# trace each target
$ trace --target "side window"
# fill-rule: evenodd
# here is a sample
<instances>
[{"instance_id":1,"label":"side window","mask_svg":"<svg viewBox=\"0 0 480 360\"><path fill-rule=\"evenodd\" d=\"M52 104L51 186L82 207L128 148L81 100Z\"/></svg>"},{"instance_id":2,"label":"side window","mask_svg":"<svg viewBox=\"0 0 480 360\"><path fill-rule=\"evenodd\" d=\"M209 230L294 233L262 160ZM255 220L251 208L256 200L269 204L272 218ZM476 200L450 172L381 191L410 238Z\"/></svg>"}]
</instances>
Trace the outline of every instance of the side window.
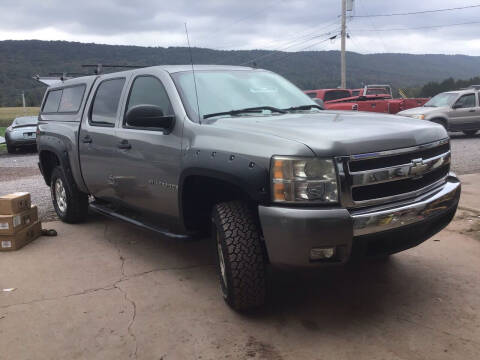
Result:
<instances>
[{"instance_id":1,"label":"side window","mask_svg":"<svg viewBox=\"0 0 480 360\"><path fill-rule=\"evenodd\" d=\"M166 91L162 83L156 78L152 76L140 76L135 79L131 88L126 111L137 105L155 105L159 107L163 110L164 115L172 115L173 111Z\"/></svg>"},{"instance_id":2,"label":"side window","mask_svg":"<svg viewBox=\"0 0 480 360\"><path fill-rule=\"evenodd\" d=\"M475 95L476 94L469 94L467 95L461 96L459 100L457 100L456 105L457 108L471 108L476 106Z\"/></svg>"},{"instance_id":3,"label":"side window","mask_svg":"<svg viewBox=\"0 0 480 360\"><path fill-rule=\"evenodd\" d=\"M324 100L327 101L340 99L348 97L350 97L350 93L349 91L341 90L333 90L335 91L330 91L325 94L325 96Z\"/></svg>"},{"instance_id":4,"label":"side window","mask_svg":"<svg viewBox=\"0 0 480 360\"><path fill-rule=\"evenodd\" d=\"M117 112L121 95L125 81L124 78L117 79L105 80L98 86L93 103L90 120L91 124L93 125L114 126L116 119Z\"/></svg>"},{"instance_id":5,"label":"side window","mask_svg":"<svg viewBox=\"0 0 480 360\"><path fill-rule=\"evenodd\" d=\"M78 112L83 96L85 89L85 84L80 86L76 86L65 88L64 87L63 92L58 110L58 112Z\"/></svg>"},{"instance_id":6,"label":"side window","mask_svg":"<svg viewBox=\"0 0 480 360\"><path fill-rule=\"evenodd\" d=\"M49 91L42 111L44 113L50 113L57 112L59 107L60 102L62 95L62 89L58 90Z\"/></svg>"},{"instance_id":7,"label":"side window","mask_svg":"<svg viewBox=\"0 0 480 360\"><path fill-rule=\"evenodd\" d=\"M311 98L316 98L317 96L316 92L308 92L310 93L305 93Z\"/></svg>"}]
</instances>

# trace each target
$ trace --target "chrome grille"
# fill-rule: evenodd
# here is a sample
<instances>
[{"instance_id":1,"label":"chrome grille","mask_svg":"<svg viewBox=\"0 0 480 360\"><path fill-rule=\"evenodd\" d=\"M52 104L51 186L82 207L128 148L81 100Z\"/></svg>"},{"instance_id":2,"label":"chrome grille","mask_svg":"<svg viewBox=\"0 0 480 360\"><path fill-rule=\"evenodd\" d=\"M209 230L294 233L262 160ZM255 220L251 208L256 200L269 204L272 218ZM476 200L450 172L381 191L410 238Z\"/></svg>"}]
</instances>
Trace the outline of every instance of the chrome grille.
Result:
<instances>
[{"instance_id":1,"label":"chrome grille","mask_svg":"<svg viewBox=\"0 0 480 360\"><path fill-rule=\"evenodd\" d=\"M373 153L337 157L336 161L340 182L341 204L348 208L356 208L388 203L418 196L439 186L446 181L450 167L451 157L449 139L414 147Z\"/></svg>"}]
</instances>

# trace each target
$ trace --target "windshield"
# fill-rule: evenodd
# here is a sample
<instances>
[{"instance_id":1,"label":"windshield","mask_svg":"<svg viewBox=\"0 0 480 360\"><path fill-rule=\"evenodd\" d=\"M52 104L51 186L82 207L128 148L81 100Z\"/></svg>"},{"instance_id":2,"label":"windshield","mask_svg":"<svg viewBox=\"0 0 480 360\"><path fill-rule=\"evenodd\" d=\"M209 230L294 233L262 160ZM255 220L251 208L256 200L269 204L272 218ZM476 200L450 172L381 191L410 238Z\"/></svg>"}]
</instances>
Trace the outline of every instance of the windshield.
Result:
<instances>
[{"instance_id":1,"label":"windshield","mask_svg":"<svg viewBox=\"0 0 480 360\"><path fill-rule=\"evenodd\" d=\"M259 107L267 107L283 109L305 105L318 105L294 85L282 77L271 72L260 70L209 70L207 71L195 71L195 75L198 97L198 105L201 119L206 115L227 112L234 110ZM195 121L199 118L193 75L191 71L171 74L178 89L189 118ZM266 115L279 113L266 109L260 112ZM319 111L314 109L311 111Z\"/></svg>"},{"instance_id":2,"label":"windshield","mask_svg":"<svg viewBox=\"0 0 480 360\"><path fill-rule=\"evenodd\" d=\"M442 93L435 96L431 99L423 106L427 107L436 107L451 106L457 97L458 95L454 93Z\"/></svg>"},{"instance_id":3,"label":"windshield","mask_svg":"<svg viewBox=\"0 0 480 360\"><path fill-rule=\"evenodd\" d=\"M16 118L12 123L12 127L18 127L30 125L34 126L37 124L38 120L38 118L36 117L18 117L20 118Z\"/></svg>"}]
</instances>

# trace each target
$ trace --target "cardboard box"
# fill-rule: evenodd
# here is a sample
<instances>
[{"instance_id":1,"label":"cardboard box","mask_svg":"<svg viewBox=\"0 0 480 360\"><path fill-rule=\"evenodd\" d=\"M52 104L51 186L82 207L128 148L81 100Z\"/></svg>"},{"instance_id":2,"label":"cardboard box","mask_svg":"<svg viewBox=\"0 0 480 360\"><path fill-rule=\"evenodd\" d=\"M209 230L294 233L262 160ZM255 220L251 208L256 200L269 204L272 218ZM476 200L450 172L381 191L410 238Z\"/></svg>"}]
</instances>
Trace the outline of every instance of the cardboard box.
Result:
<instances>
[{"instance_id":1,"label":"cardboard box","mask_svg":"<svg viewBox=\"0 0 480 360\"><path fill-rule=\"evenodd\" d=\"M41 234L41 222L37 221L30 225L26 227L20 231L13 235L6 235L0 236L0 251L10 251L17 250L39 237Z\"/></svg>"},{"instance_id":2,"label":"cardboard box","mask_svg":"<svg viewBox=\"0 0 480 360\"><path fill-rule=\"evenodd\" d=\"M38 221L38 215L37 206L33 205L29 210L26 210L17 214L9 215L0 215L0 235L14 235L14 234L35 222Z\"/></svg>"},{"instance_id":3,"label":"cardboard box","mask_svg":"<svg viewBox=\"0 0 480 360\"><path fill-rule=\"evenodd\" d=\"M0 196L0 215L7 215L16 214L26 210L30 209L31 205L31 198L29 193L25 192L16 192L18 193L7 194L9 195Z\"/></svg>"}]
</instances>

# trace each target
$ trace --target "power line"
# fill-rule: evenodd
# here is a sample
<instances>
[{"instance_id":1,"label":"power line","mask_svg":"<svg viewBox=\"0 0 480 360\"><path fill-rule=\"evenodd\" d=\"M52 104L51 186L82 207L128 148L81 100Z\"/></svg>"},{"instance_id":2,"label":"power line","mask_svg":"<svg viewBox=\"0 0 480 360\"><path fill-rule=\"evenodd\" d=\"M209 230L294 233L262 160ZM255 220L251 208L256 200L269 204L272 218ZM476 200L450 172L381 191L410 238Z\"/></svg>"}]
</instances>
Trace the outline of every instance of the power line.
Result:
<instances>
[{"instance_id":1,"label":"power line","mask_svg":"<svg viewBox=\"0 0 480 360\"><path fill-rule=\"evenodd\" d=\"M383 38L380 32L378 35L378 36L375 37L378 42L379 43L380 43L383 48L384 52L388 52L386 42ZM372 29L378 29L374 22L374 19L370 18L367 18L368 22L369 22ZM358 3L362 10L364 10L364 8L361 0ZM353 17L352 22L356 20Z\"/></svg>"},{"instance_id":2,"label":"power line","mask_svg":"<svg viewBox=\"0 0 480 360\"><path fill-rule=\"evenodd\" d=\"M288 52L281 57L276 59L273 59L272 62L276 62L281 60L295 53L301 52L326 42L326 41L331 40L331 38L327 38L309 45L294 52ZM337 34L336 36L338 36Z\"/></svg>"},{"instance_id":3,"label":"power line","mask_svg":"<svg viewBox=\"0 0 480 360\"><path fill-rule=\"evenodd\" d=\"M393 31L403 31L408 30L427 29L438 28L449 27L467 25L476 24L480 24L480 21L471 21L473 22L468 22L451 24L437 25L429 26L425 26L405 28L401 28L379 29L353 29L356 31L378 32Z\"/></svg>"},{"instance_id":4,"label":"power line","mask_svg":"<svg viewBox=\"0 0 480 360\"><path fill-rule=\"evenodd\" d=\"M421 14L432 13L450 11L467 9L472 8L476 8L480 7L480 3L479 5L473 5L460 7L448 8L440 9L428 10L412 12L399 13L381 14L375 14L369 15L371 14L363 15L355 15L351 17L358 18L380 17L401 16L403 16Z\"/></svg>"},{"instance_id":5,"label":"power line","mask_svg":"<svg viewBox=\"0 0 480 360\"><path fill-rule=\"evenodd\" d=\"M288 37L282 40L272 41L262 46L264 48L261 50L277 51L281 51L287 46L296 42L304 39L308 37L312 38L312 35L316 33L321 30L324 30L330 27L329 31L334 31L333 25L336 25L337 19L319 25L314 27L312 32L312 28L305 31L300 32L293 36ZM226 58L221 60L222 63L232 63L236 61L242 54L242 50L238 50L237 49L238 53ZM277 47L265 48L265 46L269 47L273 45L277 45Z\"/></svg>"},{"instance_id":6,"label":"power line","mask_svg":"<svg viewBox=\"0 0 480 360\"><path fill-rule=\"evenodd\" d=\"M256 57L240 64L241 65L245 65L253 62L257 60L266 58L274 55L280 51L284 51L293 47L296 46L309 42L320 37L322 37L326 35L331 35L336 34L334 36L330 36L324 40L326 41L332 39L338 36L338 30L336 31L332 31L318 35L316 35L306 40L299 42L277 50L270 50L274 52L272 52Z\"/></svg>"}]
</instances>

